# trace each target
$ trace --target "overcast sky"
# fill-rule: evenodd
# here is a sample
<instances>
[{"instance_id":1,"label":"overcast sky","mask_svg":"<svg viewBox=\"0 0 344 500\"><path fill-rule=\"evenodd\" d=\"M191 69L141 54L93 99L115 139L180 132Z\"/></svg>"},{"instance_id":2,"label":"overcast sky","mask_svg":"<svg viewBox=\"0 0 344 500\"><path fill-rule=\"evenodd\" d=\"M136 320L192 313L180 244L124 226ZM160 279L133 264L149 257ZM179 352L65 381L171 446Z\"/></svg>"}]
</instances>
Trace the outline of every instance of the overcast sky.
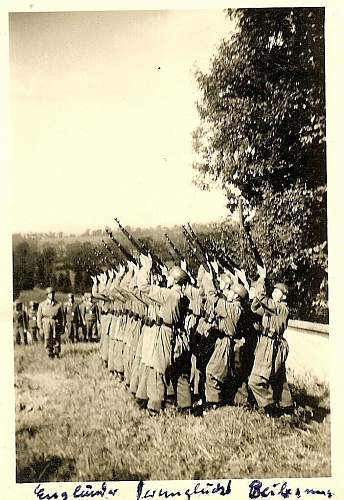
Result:
<instances>
[{"instance_id":1,"label":"overcast sky","mask_svg":"<svg viewBox=\"0 0 344 500\"><path fill-rule=\"evenodd\" d=\"M191 132L199 123L196 109L197 89L193 74L195 64L205 70L221 39L230 33L232 26L222 10L139 11L50 13L19 13L10 15L10 69L13 194L12 205L13 231L46 231L50 230L81 231L87 228L105 227L116 215L126 224L143 226L215 220L226 215L225 198L221 192L203 192L191 183L195 173L192 168L193 158Z\"/></svg>"}]
</instances>

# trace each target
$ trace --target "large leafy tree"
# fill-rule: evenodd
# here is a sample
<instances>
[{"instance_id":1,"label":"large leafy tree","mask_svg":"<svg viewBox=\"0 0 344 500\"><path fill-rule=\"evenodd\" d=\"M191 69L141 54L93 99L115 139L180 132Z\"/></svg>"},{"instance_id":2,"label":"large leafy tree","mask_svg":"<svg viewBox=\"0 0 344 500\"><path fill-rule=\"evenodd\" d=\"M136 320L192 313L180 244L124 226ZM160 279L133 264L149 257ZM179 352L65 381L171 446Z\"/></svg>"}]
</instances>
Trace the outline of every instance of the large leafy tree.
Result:
<instances>
[{"instance_id":1,"label":"large leafy tree","mask_svg":"<svg viewBox=\"0 0 344 500\"><path fill-rule=\"evenodd\" d=\"M198 108L201 126L194 132L194 148L199 157L194 166L198 173L196 181L205 189L215 183L223 188L228 196L228 207L232 212L236 209L238 194L243 198L244 212L251 219L252 233L263 255L272 278L288 280L292 287L291 300L296 311L305 317L326 316L327 256L325 113L324 48L324 8L319 8L230 9L226 14L236 21L236 29L227 39L223 40L213 58L208 73L197 71L196 76L201 93Z\"/></svg>"}]
</instances>

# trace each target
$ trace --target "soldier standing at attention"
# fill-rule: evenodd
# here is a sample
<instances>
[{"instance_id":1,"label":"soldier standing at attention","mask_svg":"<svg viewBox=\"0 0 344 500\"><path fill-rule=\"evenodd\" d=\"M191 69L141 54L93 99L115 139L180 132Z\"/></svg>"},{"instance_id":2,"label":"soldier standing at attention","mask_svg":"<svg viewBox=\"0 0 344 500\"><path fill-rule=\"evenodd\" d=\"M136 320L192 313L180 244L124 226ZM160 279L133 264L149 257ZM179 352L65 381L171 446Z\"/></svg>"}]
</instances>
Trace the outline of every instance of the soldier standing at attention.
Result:
<instances>
[{"instance_id":1,"label":"soldier standing at attention","mask_svg":"<svg viewBox=\"0 0 344 500\"><path fill-rule=\"evenodd\" d=\"M98 336L97 327L98 320L97 313L97 307L93 300L92 293L85 294L86 298L82 312L82 317L83 323L85 327L85 341L91 342L97 340Z\"/></svg>"},{"instance_id":2,"label":"soldier standing at attention","mask_svg":"<svg viewBox=\"0 0 344 500\"><path fill-rule=\"evenodd\" d=\"M84 317L84 313L87 293L85 293L82 295L81 302L79 308L81 320L78 330L78 334L79 340L83 339L84 341L86 338L86 329L83 318Z\"/></svg>"},{"instance_id":3,"label":"soldier standing at attention","mask_svg":"<svg viewBox=\"0 0 344 500\"><path fill-rule=\"evenodd\" d=\"M34 342L38 342L39 338L39 330L37 320L38 306L38 302L32 301L29 302L29 307L27 315L28 315L28 329L31 335ZM40 340L44 340L43 338Z\"/></svg>"},{"instance_id":4,"label":"soldier standing at attention","mask_svg":"<svg viewBox=\"0 0 344 500\"><path fill-rule=\"evenodd\" d=\"M114 280L114 271L111 269L109 281L102 275L92 277L93 282L92 291L92 296L99 300L98 305L98 311L100 323L100 343L99 348L101 357L106 367L108 366L109 338L109 334L114 311L114 301L108 297L108 290L109 284Z\"/></svg>"},{"instance_id":5,"label":"soldier standing at attention","mask_svg":"<svg viewBox=\"0 0 344 500\"><path fill-rule=\"evenodd\" d=\"M79 341L79 327L82 323L80 310L77 303L75 303L74 296L71 292L68 295L68 300L63 305L64 320L66 327L66 332L68 336L69 341L73 343L76 341Z\"/></svg>"},{"instance_id":6,"label":"soldier standing at attention","mask_svg":"<svg viewBox=\"0 0 344 500\"><path fill-rule=\"evenodd\" d=\"M17 300L14 303L13 319L14 339L19 346L21 343L28 344L27 335L27 317L25 312L23 309L23 305L21 301Z\"/></svg>"},{"instance_id":7,"label":"soldier standing at attention","mask_svg":"<svg viewBox=\"0 0 344 500\"><path fill-rule=\"evenodd\" d=\"M293 413L293 401L287 381L285 364L289 350L288 344L283 335L287 327L289 315L289 309L286 302L288 291L287 285L278 282L273 289L272 298L267 297L265 287L265 269L261 268L259 273L260 277L256 286L255 297L252 302L251 310L262 317L262 330L258 338L255 354L255 358L251 374L249 378L249 386L257 402L259 408L263 408L267 415L274 416L285 413Z\"/></svg>"},{"instance_id":8,"label":"soldier standing at attention","mask_svg":"<svg viewBox=\"0 0 344 500\"><path fill-rule=\"evenodd\" d=\"M49 357L52 359L55 357L59 357L61 350L61 334L63 333L64 323L64 319L62 305L55 300L55 291L52 287L46 288L47 299L39 304L37 315L37 324L42 336L44 336L46 348L47 348Z\"/></svg>"}]
</instances>

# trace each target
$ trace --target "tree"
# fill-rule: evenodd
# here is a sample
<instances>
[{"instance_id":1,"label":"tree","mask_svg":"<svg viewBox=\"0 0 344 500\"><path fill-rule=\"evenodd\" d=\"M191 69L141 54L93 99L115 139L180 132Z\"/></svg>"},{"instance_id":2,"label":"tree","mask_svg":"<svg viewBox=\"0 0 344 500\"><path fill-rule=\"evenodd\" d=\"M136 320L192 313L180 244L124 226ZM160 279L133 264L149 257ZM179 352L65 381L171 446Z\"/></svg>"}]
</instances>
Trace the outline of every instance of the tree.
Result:
<instances>
[{"instance_id":1,"label":"tree","mask_svg":"<svg viewBox=\"0 0 344 500\"><path fill-rule=\"evenodd\" d=\"M56 283L56 286L59 291L66 292L71 292L71 281L69 276L69 272L65 271L66 272L62 272L58 275Z\"/></svg>"},{"instance_id":2,"label":"tree","mask_svg":"<svg viewBox=\"0 0 344 500\"><path fill-rule=\"evenodd\" d=\"M35 248L30 242L22 240L13 247L13 284L14 297L18 296L20 291L34 288L34 283L36 260L37 258Z\"/></svg>"},{"instance_id":3,"label":"tree","mask_svg":"<svg viewBox=\"0 0 344 500\"><path fill-rule=\"evenodd\" d=\"M232 213L237 207L238 193L242 196L245 214L250 216L253 234L264 256L272 278L284 279L293 285L291 297L294 308L304 315L326 315L327 257L325 110L324 63L324 8L319 8L230 9L227 14L236 21L236 29L230 38L222 41L207 73L196 71L196 77L202 96L198 106L200 125L193 135L194 148L199 157L194 166L199 175L196 180L202 188L210 188L215 182L227 192L229 209Z\"/></svg>"},{"instance_id":4,"label":"tree","mask_svg":"<svg viewBox=\"0 0 344 500\"><path fill-rule=\"evenodd\" d=\"M51 286L55 286L56 280L54 271L54 267L57 255L56 251L54 247L49 246L42 249L42 253L38 255L37 262L37 272L36 281L39 286L44 287Z\"/></svg>"}]
</instances>

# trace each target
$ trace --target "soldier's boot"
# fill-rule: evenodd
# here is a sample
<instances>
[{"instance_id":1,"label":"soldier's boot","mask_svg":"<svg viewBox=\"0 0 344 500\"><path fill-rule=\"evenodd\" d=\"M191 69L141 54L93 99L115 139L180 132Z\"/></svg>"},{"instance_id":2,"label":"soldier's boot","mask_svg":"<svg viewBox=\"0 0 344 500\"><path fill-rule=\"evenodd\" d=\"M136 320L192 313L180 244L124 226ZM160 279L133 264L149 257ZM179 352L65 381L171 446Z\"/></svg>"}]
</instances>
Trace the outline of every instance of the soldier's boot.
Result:
<instances>
[{"instance_id":1,"label":"soldier's boot","mask_svg":"<svg viewBox=\"0 0 344 500\"><path fill-rule=\"evenodd\" d=\"M189 415L189 416L193 414L191 407L182 407L184 408L178 407L177 412L182 415Z\"/></svg>"},{"instance_id":2,"label":"soldier's boot","mask_svg":"<svg viewBox=\"0 0 344 500\"><path fill-rule=\"evenodd\" d=\"M147 411L149 416L154 417L160 416L159 415L160 413L161 412L153 409L148 409Z\"/></svg>"},{"instance_id":3,"label":"soldier's boot","mask_svg":"<svg viewBox=\"0 0 344 500\"><path fill-rule=\"evenodd\" d=\"M207 415L208 414L213 411L218 410L221 406L221 404L219 403L211 402L207 402L203 411L203 416Z\"/></svg>"},{"instance_id":4,"label":"soldier's boot","mask_svg":"<svg viewBox=\"0 0 344 500\"><path fill-rule=\"evenodd\" d=\"M135 400L137 404L140 409L146 409L147 407L148 400L145 399L135 398Z\"/></svg>"},{"instance_id":5,"label":"soldier's boot","mask_svg":"<svg viewBox=\"0 0 344 500\"><path fill-rule=\"evenodd\" d=\"M280 407L279 410L279 414L282 416L291 416L295 414L295 409L293 404L292 406L284 407Z\"/></svg>"},{"instance_id":6,"label":"soldier's boot","mask_svg":"<svg viewBox=\"0 0 344 500\"><path fill-rule=\"evenodd\" d=\"M275 418L279 416L279 410L274 403L265 406L259 410L260 413L264 413L267 416L273 418Z\"/></svg>"}]
</instances>

